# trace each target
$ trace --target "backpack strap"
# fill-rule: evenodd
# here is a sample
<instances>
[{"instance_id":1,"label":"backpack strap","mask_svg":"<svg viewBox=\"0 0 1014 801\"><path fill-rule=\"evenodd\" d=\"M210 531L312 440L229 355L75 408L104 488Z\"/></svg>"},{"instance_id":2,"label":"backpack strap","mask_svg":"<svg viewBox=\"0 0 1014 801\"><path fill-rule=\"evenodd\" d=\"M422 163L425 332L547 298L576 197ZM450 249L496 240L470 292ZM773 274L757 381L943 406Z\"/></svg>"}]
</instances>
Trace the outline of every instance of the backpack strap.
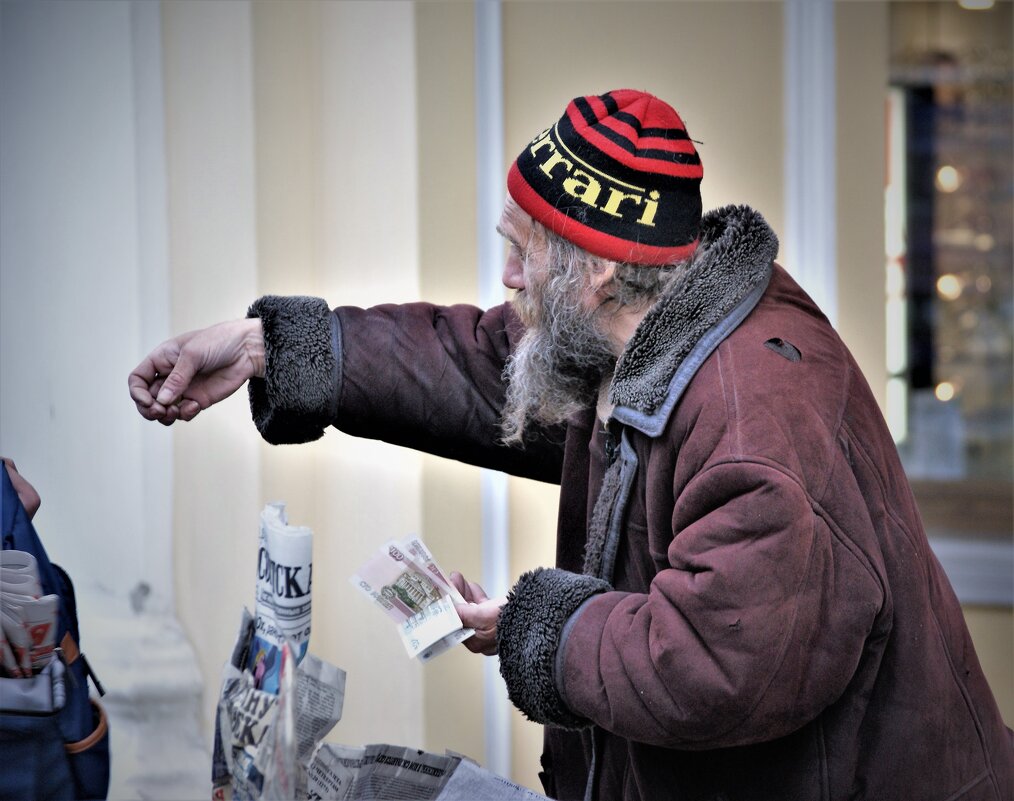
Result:
<instances>
[{"instance_id":1,"label":"backpack strap","mask_svg":"<svg viewBox=\"0 0 1014 801\"><path fill-rule=\"evenodd\" d=\"M89 699L97 714L98 720L94 730L86 737L80 741L69 743L65 743L64 747L68 754L78 754L89 750L105 737L108 731L108 722L104 707L93 699Z\"/></svg>"}]
</instances>

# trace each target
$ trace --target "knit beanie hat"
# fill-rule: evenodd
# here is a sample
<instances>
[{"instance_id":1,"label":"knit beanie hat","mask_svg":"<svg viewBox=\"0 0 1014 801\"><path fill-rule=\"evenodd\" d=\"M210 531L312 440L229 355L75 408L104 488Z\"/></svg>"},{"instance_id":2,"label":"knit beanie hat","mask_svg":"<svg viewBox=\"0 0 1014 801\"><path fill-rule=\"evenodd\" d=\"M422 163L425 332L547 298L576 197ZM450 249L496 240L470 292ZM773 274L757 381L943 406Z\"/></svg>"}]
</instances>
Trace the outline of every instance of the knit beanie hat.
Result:
<instances>
[{"instance_id":1,"label":"knit beanie hat","mask_svg":"<svg viewBox=\"0 0 1014 801\"><path fill-rule=\"evenodd\" d=\"M637 90L617 90L598 96L578 97L571 102L558 122L531 141L511 166L507 180L508 194L532 217L557 234L589 252L614 261L650 265L662 265L684 260L696 250L702 209L700 189L704 169L677 111L656 97Z\"/></svg>"}]
</instances>

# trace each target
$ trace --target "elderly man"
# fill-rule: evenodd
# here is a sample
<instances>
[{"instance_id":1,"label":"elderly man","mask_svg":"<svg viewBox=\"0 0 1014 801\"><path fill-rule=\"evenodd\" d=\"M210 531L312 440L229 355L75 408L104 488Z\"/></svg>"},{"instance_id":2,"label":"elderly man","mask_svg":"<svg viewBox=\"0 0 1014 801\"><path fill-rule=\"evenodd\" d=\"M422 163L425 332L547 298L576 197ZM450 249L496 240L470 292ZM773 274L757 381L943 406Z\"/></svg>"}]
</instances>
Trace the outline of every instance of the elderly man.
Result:
<instances>
[{"instance_id":1,"label":"elderly man","mask_svg":"<svg viewBox=\"0 0 1014 801\"><path fill-rule=\"evenodd\" d=\"M256 426L270 443L312 441L329 427L561 485L556 567L526 573L505 599L489 601L479 587L456 578L471 604L461 608L462 619L479 631L469 647L498 657L511 699L531 719L547 724L542 777L549 795L567 799L1010 799L1012 780L1011 742L977 661L957 600L929 547L890 435L856 363L818 308L775 261L778 240L760 215L748 207L729 207L701 216L702 164L678 114L663 101L642 92L622 90L574 99L558 122L534 138L512 165L500 230L511 247L502 280L517 293L511 304L487 310L419 304L330 309L322 299L265 297L252 304L248 317L172 339L157 348L130 376L131 394L142 416L167 423L189 419L247 382Z\"/></svg>"}]
</instances>

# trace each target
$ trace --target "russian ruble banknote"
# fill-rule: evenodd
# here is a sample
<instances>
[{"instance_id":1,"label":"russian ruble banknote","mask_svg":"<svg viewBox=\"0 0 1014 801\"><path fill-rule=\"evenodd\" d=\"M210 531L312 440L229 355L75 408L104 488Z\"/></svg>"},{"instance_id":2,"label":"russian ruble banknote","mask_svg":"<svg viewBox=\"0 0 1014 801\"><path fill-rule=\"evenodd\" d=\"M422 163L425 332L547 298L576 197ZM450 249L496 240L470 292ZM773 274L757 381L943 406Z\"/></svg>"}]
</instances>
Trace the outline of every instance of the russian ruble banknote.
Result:
<instances>
[{"instance_id":1,"label":"russian ruble banknote","mask_svg":"<svg viewBox=\"0 0 1014 801\"><path fill-rule=\"evenodd\" d=\"M402 541L389 541L350 578L351 583L386 613L396 624L400 638L409 656L427 661L475 634L473 630L464 628L453 604L465 601L434 559L432 554L418 536Z\"/></svg>"}]
</instances>

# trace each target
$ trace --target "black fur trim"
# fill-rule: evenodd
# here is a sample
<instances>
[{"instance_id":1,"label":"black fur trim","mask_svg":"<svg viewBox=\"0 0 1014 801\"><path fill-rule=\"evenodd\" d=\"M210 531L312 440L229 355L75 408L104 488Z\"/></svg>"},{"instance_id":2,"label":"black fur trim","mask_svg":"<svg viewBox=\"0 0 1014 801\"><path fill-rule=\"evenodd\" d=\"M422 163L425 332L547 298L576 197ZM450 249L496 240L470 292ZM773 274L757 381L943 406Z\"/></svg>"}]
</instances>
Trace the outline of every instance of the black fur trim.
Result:
<instances>
[{"instance_id":1,"label":"black fur trim","mask_svg":"<svg viewBox=\"0 0 1014 801\"><path fill-rule=\"evenodd\" d=\"M323 299L304 296L269 296L258 299L250 306L247 317L260 317L263 326L265 345L265 378L250 379L248 387L251 409L254 422L264 439L272 444L300 443L319 439L333 419L333 408L337 395L337 354L333 352L331 310Z\"/></svg>"},{"instance_id":2,"label":"black fur trim","mask_svg":"<svg viewBox=\"0 0 1014 801\"><path fill-rule=\"evenodd\" d=\"M501 674L506 683L510 699L527 717L535 722L573 729L587 727L589 722L573 714L567 707L557 688L554 675L554 665L562 631L568 619L587 598L612 589L605 580L552 568L540 568L523 574L511 591L499 617L497 631Z\"/></svg>"},{"instance_id":3,"label":"black fur trim","mask_svg":"<svg viewBox=\"0 0 1014 801\"><path fill-rule=\"evenodd\" d=\"M610 399L616 406L625 406L646 414L653 414L665 399L671 379L682 362L705 333L727 315L760 281L765 280L778 251L778 238L762 216L748 206L728 206L708 213L702 219L699 246L677 285L651 308L638 327L619 360L610 391Z\"/></svg>"}]
</instances>

